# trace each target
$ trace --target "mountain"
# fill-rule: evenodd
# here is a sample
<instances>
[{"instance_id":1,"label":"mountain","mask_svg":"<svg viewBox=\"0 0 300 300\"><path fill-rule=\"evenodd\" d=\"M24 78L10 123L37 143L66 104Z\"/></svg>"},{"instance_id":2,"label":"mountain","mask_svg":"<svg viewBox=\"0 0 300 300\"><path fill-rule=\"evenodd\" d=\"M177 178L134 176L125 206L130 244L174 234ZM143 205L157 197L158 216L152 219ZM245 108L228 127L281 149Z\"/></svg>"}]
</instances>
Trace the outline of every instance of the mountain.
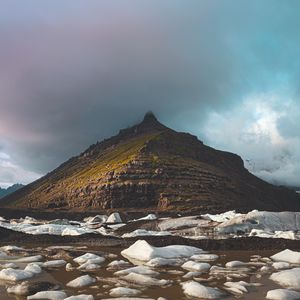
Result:
<instances>
[{"instance_id":1,"label":"mountain","mask_svg":"<svg viewBox=\"0 0 300 300\"><path fill-rule=\"evenodd\" d=\"M90 209L96 210L105 209L153 209L182 212L209 211L213 212L231 210L246 211L254 209L278 211L285 210L300 210L300 200L295 192L286 188L274 186L252 175L244 166L243 161L238 155L214 149L205 145L194 136L187 133L176 132L160 123L152 113L147 113L141 123L132 127L121 130L118 135L94 144L78 156L70 159L50 173L31 184L2 199L2 206L11 206L21 208L85 210Z\"/></svg>"},{"instance_id":2,"label":"mountain","mask_svg":"<svg viewBox=\"0 0 300 300\"><path fill-rule=\"evenodd\" d=\"M5 196L10 194L16 191L24 186L25 185L19 184L15 184L5 189L1 188L0 189L0 198L5 197Z\"/></svg>"}]
</instances>

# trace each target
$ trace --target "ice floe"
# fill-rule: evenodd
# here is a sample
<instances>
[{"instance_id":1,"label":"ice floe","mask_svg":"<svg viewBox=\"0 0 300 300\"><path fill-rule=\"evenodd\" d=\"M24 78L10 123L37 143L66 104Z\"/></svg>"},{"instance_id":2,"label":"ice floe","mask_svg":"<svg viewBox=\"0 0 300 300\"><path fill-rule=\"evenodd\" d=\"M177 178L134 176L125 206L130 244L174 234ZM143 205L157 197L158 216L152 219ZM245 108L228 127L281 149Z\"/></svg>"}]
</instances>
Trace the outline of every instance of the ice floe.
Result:
<instances>
[{"instance_id":1,"label":"ice floe","mask_svg":"<svg viewBox=\"0 0 300 300\"><path fill-rule=\"evenodd\" d=\"M298 292L286 289L274 289L276 290L271 290L267 292L266 299L275 300L296 300L300 299L300 293Z\"/></svg>"},{"instance_id":2,"label":"ice floe","mask_svg":"<svg viewBox=\"0 0 300 300\"><path fill-rule=\"evenodd\" d=\"M274 281L280 285L285 287L293 289L300 290L300 268L295 268L287 270L286 270L275 273L273 273L270 277L270 279Z\"/></svg>"},{"instance_id":3,"label":"ice floe","mask_svg":"<svg viewBox=\"0 0 300 300\"><path fill-rule=\"evenodd\" d=\"M170 232L166 231L149 231L145 229L138 229L132 232L123 234L122 237L123 238L128 238L140 236L162 236L173 235Z\"/></svg>"},{"instance_id":4,"label":"ice floe","mask_svg":"<svg viewBox=\"0 0 300 300\"><path fill-rule=\"evenodd\" d=\"M96 282L96 279L92 277L89 275L83 275L71 281L66 284L69 287L78 288L88 286Z\"/></svg>"},{"instance_id":5,"label":"ice floe","mask_svg":"<svg viewBox=\"0 0 300 300\"><path fill-rule=\"evenodd\" d=\"M141 292L140 290L129 288L122 287L118 287L110 290L109 295L114 297L125 296L135 296L140 294Z\"/></svg>"},{"instance_id":6,"label":"ice floe","mask_svg":"<svg viewBox=\"0 0 300 300\"><path fill-rule=\"evenodd\" d=\"M19 281L28 279L34 276L34 273L30 272L30 271L7 268L9 269L4 269L0 271L0 280L13 281Z\"/></svg>"},{"instance_id":7,"label":"ice floe","mask_svg":"<svg viewBox=\"0 0 300 300\"><path fill-rule=\"evenodd\" d=\"M148 261L154 258L160 257L161 258L170 258L189 257L193 255L198 254L203 252L203 250L195 247L190 246L178 245L174 245L163 247L153 247L147 242L143 240L138 240L132 245L128 248L122 251L121 253L123 256L142 261Z\"/></svg>"},{"instance_id":8,"label":"ice floe","mask_svg":"<svg viewBox=\"0 0 300 300\"><path fill-rule=\"evenodd\" d=\"M89 263L98 264L100 264L104 262L105 260L105 258L92 253L87 253L85 254L80 256L74 259L75 262L81 265L89 261Z\"/></svg>"},{"instance_id":9,"label":"ice floe","mask_svg":"<svg viewBox=\"0 0 300 300\"><path fill-rule=\"evenodd\" d=\"M184 293L189 296L204 299L218 299L224 296L224 292L223 292L217 288L215 288L207 287L197 282L193 281L189 281L187 282L181 283L183 290Z\"/></svg>"},{"instance_id":10,"label":"ice floe","mask_svg":"<svg viewBox=\"0 0 300 300\"><path fill-rule=\"evenodd\" d=\"M207 263L202 263L191 261L187 261L181 266L182 268L190 271L205 272L209 271L211 265Z\"/></svg>"},{"instance_id":11,"label":"ice floe","mask_svg":"<svg viewBox=\"0 0 300 300\"><path fill-rule=\"evenodd\" d=\"M61 291L40 291L33 295L27 297L27 300L41 299L45 299L54 300L52 299L59 300L64 300L67 296L67 294L65 292Z\"/></svg>"},{"instance_id":12,"label":"ice floe","mask_svg":"<svg viewBox=\"0 0 300 300\"><path fill-rule=\"evenodd\" d=\"M157 279L150 276L135 273L131 273L127 275L122 277L123 280L134 283L138 285L147 286L164 286L169 284L172 282L169 280L161 279Z\"/></svg>"},{"instance_id":13,"label":"ice floe","mask_svg":"<svg viewBox=\"0 0 300 300\"><path fill-rule=\"evenodd\" d=\"M300 252L294 251L287 249L284 250L272 256L271 257L272 260L282 262L286 262L296 264L300 264Z\"/></svg>"}]
</instances>

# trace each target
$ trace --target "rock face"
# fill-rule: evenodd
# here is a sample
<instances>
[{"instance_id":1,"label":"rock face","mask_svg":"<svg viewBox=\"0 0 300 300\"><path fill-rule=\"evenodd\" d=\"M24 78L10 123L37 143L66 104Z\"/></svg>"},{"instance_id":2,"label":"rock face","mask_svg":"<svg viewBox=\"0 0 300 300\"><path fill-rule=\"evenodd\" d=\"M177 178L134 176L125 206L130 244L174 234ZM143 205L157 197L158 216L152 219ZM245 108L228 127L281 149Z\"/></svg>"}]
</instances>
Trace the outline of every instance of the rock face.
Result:
<instances>
[{"instance_id":1,"label":"rock face","mask_svg":"<svg viewBox=\"0 0 300 300\"><path fill-rule=\"evenodd\" d=\"M83 209L89 208L96 209L125 208L151 208L160 210L181 211L223 211L233 209L240 211L246 211L254 209L278 211L283 210L300 210L300 200L295 192L284 188L276 187L261 180L248 172L244 167L242 159L238 155L213 149L205 145L194 136L187 133L180 133L166 127L159 122L152 113L147 113L141 123L132 127L120 131L118 135L93 145L78 156L72 158L44 177L6 197L1 200L0 205L24 208L53 209L65 208L72 209L78 208Z\"/></svg>"}]
</instances>

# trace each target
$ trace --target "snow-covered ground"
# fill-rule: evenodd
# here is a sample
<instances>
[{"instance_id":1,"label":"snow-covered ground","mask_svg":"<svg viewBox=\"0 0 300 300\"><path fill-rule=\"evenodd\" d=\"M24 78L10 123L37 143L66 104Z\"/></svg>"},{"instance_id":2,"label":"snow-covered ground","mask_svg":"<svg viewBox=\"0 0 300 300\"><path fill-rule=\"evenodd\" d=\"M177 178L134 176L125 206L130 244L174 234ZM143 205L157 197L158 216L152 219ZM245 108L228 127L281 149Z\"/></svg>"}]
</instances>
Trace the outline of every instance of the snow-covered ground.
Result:
<instances>
[{"instance_id":1,"label":"snow-covered ground","mask_svg":"<svg viewBox=\"0 0 300 300\"><path fill-rule=\"evenodd\" d=\"M112 235L124 238L140 237L147 236L166 236L171 235L178 236L182 236L193 239L240 237L251 236L266 238L300 239L300 212L270 212L254 210L246 214L242 214L231 211L215 215L210 214L170 218L159 218L155 215L151 214L136 220L130 220L124 223L119 213L114 213L109 216L103 215L92 216L84 219L81 222L63 219L52 220L52 221L39 220L29 217L22 219L5 220L4 218L0 218L0 227L35 235L42 234L47 234L65 236L67 235L78 236L89 233L105 235ZM140 220L154 224L155 230L150 230L137 227L132 231L118 234L118 229L124 226L128 223L132 225L133 223L139 224Z\"/></svg>"}]
</instances>

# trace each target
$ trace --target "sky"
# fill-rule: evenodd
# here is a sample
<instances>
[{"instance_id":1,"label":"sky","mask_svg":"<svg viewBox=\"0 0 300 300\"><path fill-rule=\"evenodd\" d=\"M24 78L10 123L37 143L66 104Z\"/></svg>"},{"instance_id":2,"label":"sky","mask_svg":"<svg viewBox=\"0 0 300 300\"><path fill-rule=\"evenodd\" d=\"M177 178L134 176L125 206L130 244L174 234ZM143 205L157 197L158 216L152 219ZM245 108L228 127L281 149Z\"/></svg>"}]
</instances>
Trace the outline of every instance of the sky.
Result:
<instances>
[{"instance_id":1,"label":"sky","mask_svg":"<svg viewBox=\"0 0 300 300\"><path fill-rule=\"evenodd\" d=\"M256 175L273 183L300 186L300 1L262 0L115 0L29 0L25 1L1 0L0 5L0 187L6 187L17 182L28 183L47 173L72 156L79 154L91 144L117 133L119 129L132 125L140 121L147 110L152 110L162 123L179 131L190 132L212 147L237 153L244 159L246 167Z\"/></svg>"}]
</instances>

